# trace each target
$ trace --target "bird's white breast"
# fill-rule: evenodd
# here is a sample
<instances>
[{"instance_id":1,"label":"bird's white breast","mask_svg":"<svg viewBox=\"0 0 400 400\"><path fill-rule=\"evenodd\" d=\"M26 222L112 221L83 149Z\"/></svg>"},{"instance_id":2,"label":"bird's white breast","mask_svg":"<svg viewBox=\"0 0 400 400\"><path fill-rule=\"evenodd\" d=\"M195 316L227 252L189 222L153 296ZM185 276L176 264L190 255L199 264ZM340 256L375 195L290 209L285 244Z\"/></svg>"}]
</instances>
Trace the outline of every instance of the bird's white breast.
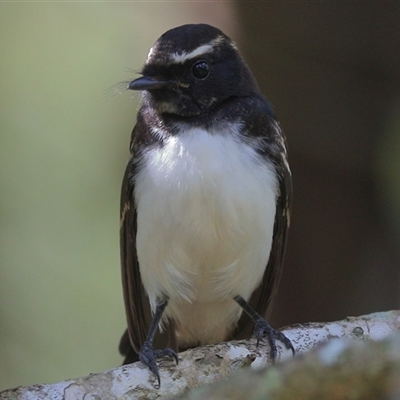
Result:
<instances>
[{"instance_id":1,"label":"bird's white breast","mask_svg":"<svg viewBox=\"0 0 400 400\"><path fill-rule=\"evenodd\" d=\"M268 260L271 247L276 206L277 186L274 167L268 163L248 145L238 139L235 129L231 127L227 132L213 133L197 128L169 138L163 147L150 149L145 155L135 181L135 197L137 209L137 250L141 276L153 309L158 299L168 296L170 300L165 314L175 320L181 341L185 343L209 343L221 341L239 318L242 311L231 297L238 295L248 299L261 280Z\"/></svg>"}]
</instances>

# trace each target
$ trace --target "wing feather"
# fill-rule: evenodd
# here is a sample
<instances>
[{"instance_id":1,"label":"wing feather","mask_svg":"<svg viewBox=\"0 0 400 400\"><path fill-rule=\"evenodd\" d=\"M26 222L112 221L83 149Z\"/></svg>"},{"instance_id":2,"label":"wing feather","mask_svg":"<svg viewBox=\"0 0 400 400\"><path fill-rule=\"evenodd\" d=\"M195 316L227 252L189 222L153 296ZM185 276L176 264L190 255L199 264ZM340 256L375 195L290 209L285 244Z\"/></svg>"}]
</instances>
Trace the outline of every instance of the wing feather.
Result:
<instances>
[{"instance_id":1,"label":"wing feather","mask_svg":"<svg viewBox=\"0 0 400 400\"><path fill-rule=\"evenodd\" d=\"M151 321L151 313L149 303L143 286L141 280L139 267L136 250L137 215L134 200L134 177L136 166L132 157L127 166L123 180L121 195L120 218L120 240L121 262L121 271L123 291L128 328L121 340L120 348L120 352L127 357L125 363L134 361L137 354L146 337Z\"/></svg>"}]
</instances>

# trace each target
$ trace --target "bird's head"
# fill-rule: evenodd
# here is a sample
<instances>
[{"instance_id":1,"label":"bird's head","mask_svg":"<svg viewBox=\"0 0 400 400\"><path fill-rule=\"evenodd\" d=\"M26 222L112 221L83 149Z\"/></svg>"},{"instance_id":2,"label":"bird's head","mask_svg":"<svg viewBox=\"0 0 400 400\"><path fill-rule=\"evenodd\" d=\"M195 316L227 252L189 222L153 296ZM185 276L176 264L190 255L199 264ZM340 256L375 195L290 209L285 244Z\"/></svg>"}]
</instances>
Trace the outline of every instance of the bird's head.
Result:
<instances>
[{"instance_id":1,"label":"bird's head","mask_svg":"<svg viewBox=\"0 0 400 400\"><path fill-rule=\"evenodd\" d=\"M143 90L145 99L160 113L172 114L184 117L189 117L202 114L221 103L230 98L250 95L259 91L256 81L240 55L234 42L217 28L204 24L188 24L169 30L158 39L150 50L148 57L141 72L142 77L132 81L126 87L131 90Z\"/></svg>"}]
</instances>

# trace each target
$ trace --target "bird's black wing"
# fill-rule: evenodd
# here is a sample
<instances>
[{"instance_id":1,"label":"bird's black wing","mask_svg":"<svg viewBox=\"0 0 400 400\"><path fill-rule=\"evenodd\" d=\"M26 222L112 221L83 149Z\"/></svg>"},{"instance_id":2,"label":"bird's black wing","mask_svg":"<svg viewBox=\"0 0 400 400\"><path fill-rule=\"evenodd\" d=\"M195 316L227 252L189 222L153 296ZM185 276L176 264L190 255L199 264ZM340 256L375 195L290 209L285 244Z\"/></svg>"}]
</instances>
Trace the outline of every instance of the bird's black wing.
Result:
<instances>
[{"instance_id":1,"label":"bird's black wing","mask_svg":"<svg viewBox=\"0 0 400 400\"><path fill-rule=\"evenodd\" d=\"M121 193L120 216L120 244L121 270L124 301L128 327L127 331L123 336L120 343L120 352L126 357L125 363L136 361L138 359L137 354L146 337L151 321L151 315L150 306L143 286L141 280L136 248L137 214L134 199L134 180L136 165L133 156L128 162L123 180Z\"/></svg>"},{"instance_id":2,"label":"bird's black wing","mask_svg":"<svg viewBox=\"0 0 400 400\"><path fill-rule=\"evenodd\" d=\"M273 233L273 240L269 259L260 285L253 293L249 301L249 305L261 316L265 317L272 304L274 298L276 294L281 275L287 240L288 230L290 222L290 212L292 197L292 183L291 172L287 161L286 140L284 135L272 112L264 117L256 118L254 123L251 127L259 132L263 132L265 136L265 146L260 145L260 153L272 163L276 171L278 180L278 192L276 200L276 212ZM234 334L234 339L239 339L248 338L252 333L254 328L254 324L249 316L245 313L243 313ZM259 139L260 144L264 141Z\"/></svg>"}]
</instances>

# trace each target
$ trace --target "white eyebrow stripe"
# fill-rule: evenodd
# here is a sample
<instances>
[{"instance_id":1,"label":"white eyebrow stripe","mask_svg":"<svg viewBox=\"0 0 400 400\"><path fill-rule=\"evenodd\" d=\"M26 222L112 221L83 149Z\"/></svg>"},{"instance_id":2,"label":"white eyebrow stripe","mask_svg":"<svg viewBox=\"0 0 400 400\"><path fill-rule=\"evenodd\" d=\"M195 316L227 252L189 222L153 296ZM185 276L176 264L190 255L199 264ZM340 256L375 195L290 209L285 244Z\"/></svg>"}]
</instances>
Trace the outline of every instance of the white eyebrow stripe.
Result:
<instances>
[{"instance_id":1,"label":"white eyebrow stripe","mask_svg":"<svg viewBox=\"0 0 400 400\"><path fill-rule=\"evenodd\" d=\"M207 45L202 45L192 51L188 53L187 52L177 53L173 53L170 55L171 61L175 62L176 63L184 63L184 62L193 58L197 56L211 52L213 48L213 44L205 44Z\"/></svg>"},{"instance_id":2,"label":"white eyebrow stripe","mask_svg":"<svg viewBox=\"0 0 400 400\"><path fill-rule=\"evenodd\" d=\"M148 54L146 62L147 63L150 59L154 51L154 49L155 48L151 47Z\"/></svg>"},{"instance_id":3,"label":"white eyebrow stripe","mask_svg":"<svg viewBox=\"0 0 400 400\"><path fill-rule=\"evenodd\" d=\"M190 52L177 52L171 53L170 58L172 62L179 63L183 63L187 61L200 55L206 54L212 51L215 46L226 40L223 36L219 36L209 42L198 47ZM229 42L232 48L236 50L236 46L233 42Z\"/></svg>"}]
</instances>

